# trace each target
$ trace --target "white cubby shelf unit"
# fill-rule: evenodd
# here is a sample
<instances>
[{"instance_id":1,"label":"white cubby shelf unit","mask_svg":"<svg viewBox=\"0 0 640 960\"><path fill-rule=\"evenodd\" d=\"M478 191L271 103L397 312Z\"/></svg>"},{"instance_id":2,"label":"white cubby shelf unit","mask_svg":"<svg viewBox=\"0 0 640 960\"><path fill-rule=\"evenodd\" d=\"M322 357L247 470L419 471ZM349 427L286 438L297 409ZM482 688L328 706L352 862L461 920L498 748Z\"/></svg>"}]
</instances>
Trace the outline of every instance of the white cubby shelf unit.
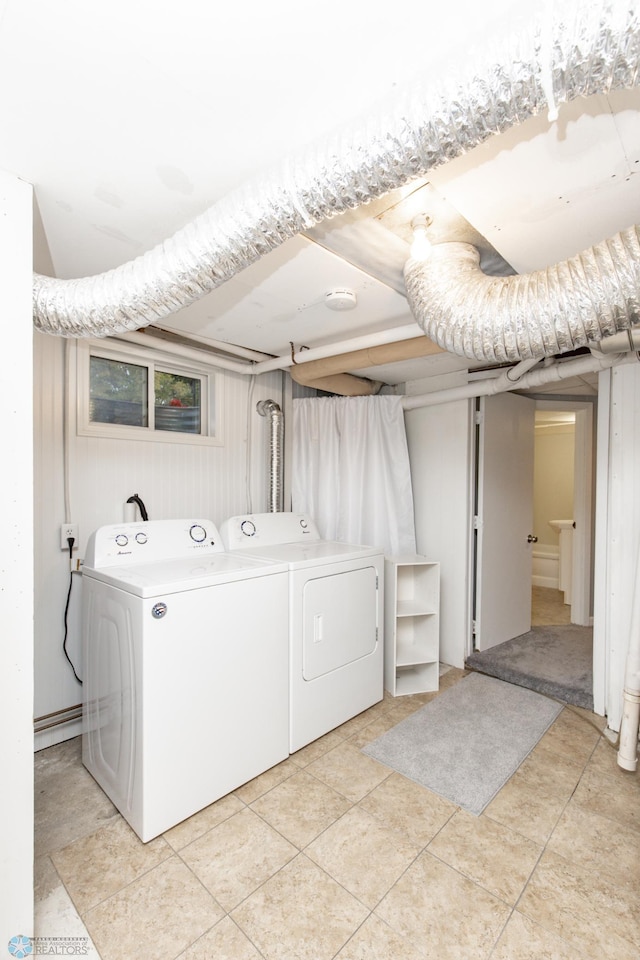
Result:
<instances>
[{"instance_id":1,"label":"white cubby shelf unit","mask_svg":"<svg viewBox=\"0 0 640 960\"><path fill-rule=\"evenodd\" d=\"M440 564L419 555L385 557L385 652L384 687L391 695L398 696L439 690L439 618Z\"/></svg>"}]
</instances>

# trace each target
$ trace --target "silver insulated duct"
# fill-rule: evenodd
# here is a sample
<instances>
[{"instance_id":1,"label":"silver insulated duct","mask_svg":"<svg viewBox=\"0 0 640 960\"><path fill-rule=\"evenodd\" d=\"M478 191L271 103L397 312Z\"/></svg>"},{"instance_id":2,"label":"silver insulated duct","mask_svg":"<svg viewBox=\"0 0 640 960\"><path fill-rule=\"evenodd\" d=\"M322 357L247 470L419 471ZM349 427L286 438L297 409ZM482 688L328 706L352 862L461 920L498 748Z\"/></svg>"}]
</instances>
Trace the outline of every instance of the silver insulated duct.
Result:
<instances>
[{"instance_id":1,"label":"silver insulated duct","mask_svg":"<svg viewBox=\"0 0 640 960\"><path fill-rule=\"evenodd\" d=\"M385 194L546 109L553 115L559 102L635 86L639 83L640 28L637 4L616 0L545 4L528 30L482 52L482 60L473 65L468 58L438 84L433 81L395 101L388 110L280 166L272 176L257 179L220 201L187 227L140 258L98 276L75 280L61 280L35 275L34 316L38 330L62 336L103 336L143 327L199 299L274 248L314 224ZM576 342L573 334L547 327L557 319L543 317L529 336L526 301L518 301L517 335L497 333L496 357L515 358L557 351L560 344ZM602 296L613 297L603 315L598 309L588 325L594 340L638 322L637 309L610 283L601 283ZM611 264L604 266L605 274L637 270L637 232L633 243L623 240L611 247ZM424 288L417 271L410 274L412 305L427 327L441 303L421 304ZM457 330L455 335L444 334L448 349L485 349L490 336ZM572 265L557 267L561 284L571 279ZM506 310L501 309L497 325L513 323ZM583 306L581 293L571 308ZM543 281L530 296L539 296ZM502 297L491 295L495 308Z\"/></svg>"},{"instance_id":2,"label":"silver insulated duct","mask_svg":"<svg viewBox=\"0 0 640 960\"><path fill-rule=\"evenodd\" d=\"M598 341L640 323L640 228L634 226L570 259L547 269L528 274L504 277L489 277L480 270L478 250L465 243L444 243L434 247L429 258L424 261L409 259L404 272L408 300L415 318L427 336L448 351L467 358L503 362L557 355Z\"/></svg>"},{"instance_id":3,"label":"silver insulated duct","mask_svg":"<svg viewBox=\"0 0 640 960\"><path fill-rule=\"evenodd\" d=\"M256 408L258 413L264 417L269 417L269 512L281 512L283 508L283 451L284 429L284 416L280 407L275 401L268 399L257 403Z\"/></svg>"}]
</instances>

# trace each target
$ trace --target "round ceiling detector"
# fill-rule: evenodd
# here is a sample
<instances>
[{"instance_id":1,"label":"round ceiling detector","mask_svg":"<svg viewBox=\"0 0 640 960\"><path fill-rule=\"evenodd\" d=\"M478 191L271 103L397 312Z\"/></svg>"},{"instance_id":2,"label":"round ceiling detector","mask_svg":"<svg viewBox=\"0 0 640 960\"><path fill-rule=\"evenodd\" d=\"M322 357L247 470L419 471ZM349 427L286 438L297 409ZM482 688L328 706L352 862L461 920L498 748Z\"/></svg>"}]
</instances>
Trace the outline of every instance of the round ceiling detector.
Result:
<instances>
[{"instance_id":1,"label":"round ceiling detector","mask_svg":"<svg viewBox=\"0 0 640 960\"><path fill-rule=\"evenodd\" d=\"M337 311L341 311L354 309L357 304L357 298L356 294L353 290L346 288L336 288L329 291L325 294L325 306L330 309Z\"/></svg>"}]
</instances>

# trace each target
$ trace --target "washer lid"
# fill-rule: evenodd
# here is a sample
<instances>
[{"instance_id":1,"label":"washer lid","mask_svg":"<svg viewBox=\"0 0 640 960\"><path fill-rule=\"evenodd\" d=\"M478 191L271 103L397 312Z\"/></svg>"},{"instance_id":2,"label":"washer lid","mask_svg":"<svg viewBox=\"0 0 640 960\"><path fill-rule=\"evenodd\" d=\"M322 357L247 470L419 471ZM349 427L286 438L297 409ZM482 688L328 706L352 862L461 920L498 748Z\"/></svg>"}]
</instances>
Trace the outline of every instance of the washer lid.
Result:
<instances>
[{"instance_id":1,"label":"washer lid","mask_svg":"<svg viewBox=\"0 0 640 960\"><path fill-rule=\"evenodd\" d=\"M289 569L284 563L250 557L238 554L216 553L214 554L145 563L98 568L83 568L83 576L98 580L141 598L146 598L198 589L285 572Z\"/></svg>"},{"instance_id":2,"label":"washer lid","mask_svg":"<svg viewBox=\"0 0 640 960\"><path fill-rule=\"evenodd\" d=\"M301 543L287 543L243 549L234 555L241 556L259 557L282 563L287 563L290 570L342 561L352 561L383 554L382 548L351 544L334 541L317 540Z\"/></svg>"}]
</instances>

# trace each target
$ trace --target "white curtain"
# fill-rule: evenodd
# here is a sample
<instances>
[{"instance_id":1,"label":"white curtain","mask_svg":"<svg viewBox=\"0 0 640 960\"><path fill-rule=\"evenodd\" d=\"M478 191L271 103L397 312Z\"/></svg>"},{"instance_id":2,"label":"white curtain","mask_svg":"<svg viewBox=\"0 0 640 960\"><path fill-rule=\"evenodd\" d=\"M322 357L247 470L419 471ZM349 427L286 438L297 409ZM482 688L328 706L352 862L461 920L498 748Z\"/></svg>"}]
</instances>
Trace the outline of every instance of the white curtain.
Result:
<instances>
[{"instance_id":1,"label":"white curtain","mask_svg":"<svg viewBox=\"0 0 640 960\"><path fill-rule=\"evenodd\" d=\"M307 513L315 520L323 539L382 547L387 556L416 553L412 488L404 419L400 397L383 395L376 397L342 397L293 400L293 417L292 510Z\"/></svg>"}]
</instances>

